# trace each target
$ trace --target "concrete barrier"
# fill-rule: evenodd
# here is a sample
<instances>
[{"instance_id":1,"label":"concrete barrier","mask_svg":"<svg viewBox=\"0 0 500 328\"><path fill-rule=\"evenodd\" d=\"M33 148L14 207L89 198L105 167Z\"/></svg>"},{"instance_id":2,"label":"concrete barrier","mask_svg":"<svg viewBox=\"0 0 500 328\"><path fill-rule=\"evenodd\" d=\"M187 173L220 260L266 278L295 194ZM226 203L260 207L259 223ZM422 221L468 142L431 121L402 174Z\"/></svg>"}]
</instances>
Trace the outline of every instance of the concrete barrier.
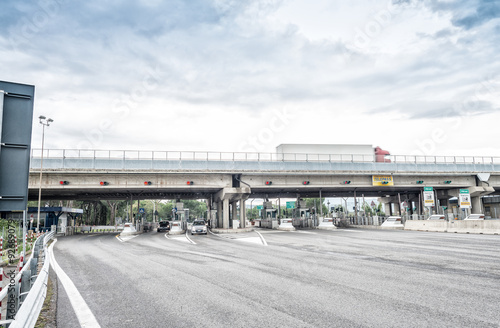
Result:
<instances>
[{"instance_id":1,"label":"concrete barrier","mask_svg":"<svg viewBox=\"0 0 500 328\"><path fill-rule=\"evenodd\" d=\"M389 216L385 221L380 227L383 229L404 229L404 225L402 223L401 217L397 216Z\"/></svg>"},{"instance_id":2,"label":"concrete barrier","mask_svg":"<svg viewBox=\"0 0 500 328\"><path fill-rule=\"evenodd\" d=\"M443 232L447 232L448 228L448 222L443 220L407 220L404 226L404 230L417 231L424 231Z\"/></svg>"},{"instance_id":3,"label":"concrete barrier","mask_svg":"<svg viewBox=\"0 0 500 328\"><path fill-rule=\"evenodd\" d=\"M338 228L333 224L333 218L321 218L320 216L319 221L320 219L320 224L316 227L317 229L326 230L334 230Z\"/></svg>"},{"instance_id":4,"label":"concrete barrier","mask_svg":"<svg viewBox=\"0 0 500 328\"><path fill-rule=\"evenodd\" d=\"M448 232L461 233L489 234L500 234L500 220L453 220L448 223Z\"/></svg>"},{"instance_id":5,"label":"concrete barrier","mask_svg":"<svg viewBox=\"0 0 500 328\"><path fill-rule=\"evenodd\" d=\"M420 231L441 232L464 233L483 234L500 234L500 220L455 220L449 221L435 220L406 220L404 228L406 230Z\"/></svg>"},{"instance_id":6,"label":"concrete barrier","mask_svg":"<svg viewBox=\"0 0 500 328\"><path fill-rule=\"evenodd\" d=\"M290 218L283 218L285 219L281 219L280 225L278 226L278 230L289 231L294 231L296 230L294 226L292 224L292 219Z\"/></svg>"},{"instance_id":7,"label":"concrete barrier","mask_svg":"<svg viewBox=\"0 0 500 328\"><path fill-rule=\"evenodd\" d=\"M120 234L120 236L128 236L137 234L137 230L136 229L132 223L125 223L124 226L123 230Z\"/></svg>"}]
</instances>

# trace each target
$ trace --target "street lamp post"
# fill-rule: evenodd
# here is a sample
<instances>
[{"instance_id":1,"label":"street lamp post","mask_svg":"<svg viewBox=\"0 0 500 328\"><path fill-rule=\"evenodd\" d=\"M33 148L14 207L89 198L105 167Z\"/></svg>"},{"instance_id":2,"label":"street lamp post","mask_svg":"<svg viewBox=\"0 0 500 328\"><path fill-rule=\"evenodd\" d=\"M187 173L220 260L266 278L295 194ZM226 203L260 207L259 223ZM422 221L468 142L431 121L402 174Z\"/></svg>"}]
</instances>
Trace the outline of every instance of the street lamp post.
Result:
<instances>
[{"instance_id":1,"label":"street lamp post","mask_svg":"<svg viewBox=\"0 0 500 328\"><path fill-rule=\"evenodd\" d=\"M45 126L50 126L50 123L54 121L50 118L47 119L45 116L39 116L39 122L42 126L42 136L41 157L40 171L39 188L38 208L37 225L36 232L39 232L40 216L41 195L42 181L43 162L44 140L44 134Z\"/></svg>"}]
</instances>

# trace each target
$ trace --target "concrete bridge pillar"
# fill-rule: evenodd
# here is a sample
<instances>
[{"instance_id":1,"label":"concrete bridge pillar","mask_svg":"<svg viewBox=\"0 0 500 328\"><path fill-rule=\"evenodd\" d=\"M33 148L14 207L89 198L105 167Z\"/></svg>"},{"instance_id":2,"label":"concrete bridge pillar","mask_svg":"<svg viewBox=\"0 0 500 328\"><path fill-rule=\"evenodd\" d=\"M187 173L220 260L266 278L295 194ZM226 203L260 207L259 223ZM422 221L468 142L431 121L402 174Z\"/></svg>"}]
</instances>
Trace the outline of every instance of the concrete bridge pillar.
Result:
<instances>
[{"instance_id":1,"label":"concrete bridge pillar","mask_svg":"<svg viewBox=\"0 0 500 328\"><path fill-rule=\"evenodd\" d=\"M240 201L240 228L245 228L246 226L246 210L245 201L246 200L242 199Z\"/></svg>"},{"instance_id":2,"label":"concrete bridge pillar","mask_svg":"<svg viewBox=\"0 0 500 328\"><path fill-rule=\"evenodd\" d=\"M387 216L391 216L392 214L392 207L390 202L386 202L388 203L384 203L384 211L386 215Z\"/></svg>"},{"instance_id":3,"label":"concrete bridge pillar","mask_svg":"<svg viewBox=\"0 0 500 328\"><path fill-rule=\"evenodd\" d=\"M233 201L232 204L231 216L231 220L237 220L237 201Z\"/></svg>"},{"instance_id":4,"label":"concrete bridge pillar","mask_svg":"<svg viewBox=\"0 0 500 328\"><path fill-rule=\"evenodd\" d=\"M472 206L471 210L471 214L483 214L482 203L481 197L479 196L475 197L471 197L471 206Z\"/></svg>"},{"instance_id":5,"label":"concrete bridge pillar","mask_svg":"<svg viewBox=\"0 0 500 328\"><path fill-rule=\"evenodd\" d=\"M217 228L221 228L223 225L223 205L222 201L218 201L220 202L217 202L217 219L218 223L217 224Z\"/></svg>"},{"instance_id":6,"label":"concrete bridge pillar","mask_svg":"<svg viewBox=\"0 0 500 328\"><path fill-rule=\"evenodd\" d=\"M227 198L223 200L223 213L222 218L223 216L222 223L222 228L224 229L228 229L229 227L230 211L229 206L230 208L229 198L228 200Z\"/></svg>"},{"instance_id":7,"label":"concrete bridge pillar","mask_svg":"<svg viewBox=\"0 0 500 328\"><path fill-rule=\"evenodd\" d=\"M394 215L401 216L401 205L398 200L397 202L392 203L394 204Z\"/></svg>"},{"instance_id":8,"label":"concrete bridge pillar","mask_svg":"<svg viewBox=\"0 0 500 328\"><path fill-rule=\"evenodd\" d=\"M237 211L238 213L237 204L239 200L241 206L240 210L243 214L240 218L242 217L245 218L244 211L245 211L244 200L247 199L251 192L250 188L244 187L239 188L223 188L213 196L218 202L218 204L222 203L222 206L218 207L218 212L220 211L221 214L218 220L222 220L221 225L217 226L220 228L227 229L230 227L230 219L237 220Z\"/></svg>"}]
</instances>

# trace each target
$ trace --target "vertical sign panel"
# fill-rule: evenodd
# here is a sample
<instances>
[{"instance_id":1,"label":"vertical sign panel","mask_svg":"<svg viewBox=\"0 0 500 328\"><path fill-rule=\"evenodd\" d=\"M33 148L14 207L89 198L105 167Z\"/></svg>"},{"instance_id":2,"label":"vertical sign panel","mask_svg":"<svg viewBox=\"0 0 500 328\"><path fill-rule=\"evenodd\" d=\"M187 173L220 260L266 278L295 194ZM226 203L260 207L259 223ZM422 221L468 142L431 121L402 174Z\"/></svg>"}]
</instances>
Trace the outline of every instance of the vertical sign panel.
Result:
<instances>
[{"instance_id":1,"label":"vertical sign panel","mask_svg":"<svg viewBox=\"0 0 500 328\"><path fill-rule=\"evenodd\" d=\"M432 187L424 187L424 205L427 206L431 207L435 206L434 194L433 189Z\"/></svg>"},{"instance_id":2,"label":"vertical sign panel","mask_svg":"<svg viewBox=\"0 0 500 328\"><path fill-rule=\"evenodd\" d=\"M25 210L27 205L30 155L33 114L34 86L20 84L0 81L1 98L3 98L0 114L0 120L1 124L0 129L0 212L19 211Z\"/></svg>"},{"instance_id":3,"label":"vertical sign panel","mask_svg":"<svg viewBox=\"0 0 500 328\"><path fill-rule=\"evenodd\" d=\"M460 189L459 192L459 207L462 208L471 208L471 203L470 194L468 189Z\"/></svg>"}]
</instances>

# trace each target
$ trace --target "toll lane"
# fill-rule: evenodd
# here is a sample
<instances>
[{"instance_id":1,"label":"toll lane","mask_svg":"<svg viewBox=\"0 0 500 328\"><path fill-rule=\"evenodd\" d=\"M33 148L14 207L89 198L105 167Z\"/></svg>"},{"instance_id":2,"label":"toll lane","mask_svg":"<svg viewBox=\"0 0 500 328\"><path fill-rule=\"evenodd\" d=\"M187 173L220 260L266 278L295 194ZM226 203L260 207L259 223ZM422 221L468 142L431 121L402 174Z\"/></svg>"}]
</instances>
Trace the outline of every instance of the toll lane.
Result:
<instances>
[{"instance_id":1,"label":"toll lane","mask_svg":"<svg viewBox=\"0 0 500 328\"><path fill-rule=\"evenodd\" d=\"M63 237L55 246L55 256L60 266L73 281L102 327L256 327L402 327L453 327L468 326L497 327L500 317L496 308L500 274L496 249L500 246L499 236L450 235L396 231L342 230L333 231L261 232L269 246L236 239L257 237L257 233L225 236L203 235L188 236L197 244L181 241L182 235L165 238L165 234L153 232L122 242L109 235ZM62 315L57 321L63 328L65 319Z\"/></svg>"}]
</instances>

